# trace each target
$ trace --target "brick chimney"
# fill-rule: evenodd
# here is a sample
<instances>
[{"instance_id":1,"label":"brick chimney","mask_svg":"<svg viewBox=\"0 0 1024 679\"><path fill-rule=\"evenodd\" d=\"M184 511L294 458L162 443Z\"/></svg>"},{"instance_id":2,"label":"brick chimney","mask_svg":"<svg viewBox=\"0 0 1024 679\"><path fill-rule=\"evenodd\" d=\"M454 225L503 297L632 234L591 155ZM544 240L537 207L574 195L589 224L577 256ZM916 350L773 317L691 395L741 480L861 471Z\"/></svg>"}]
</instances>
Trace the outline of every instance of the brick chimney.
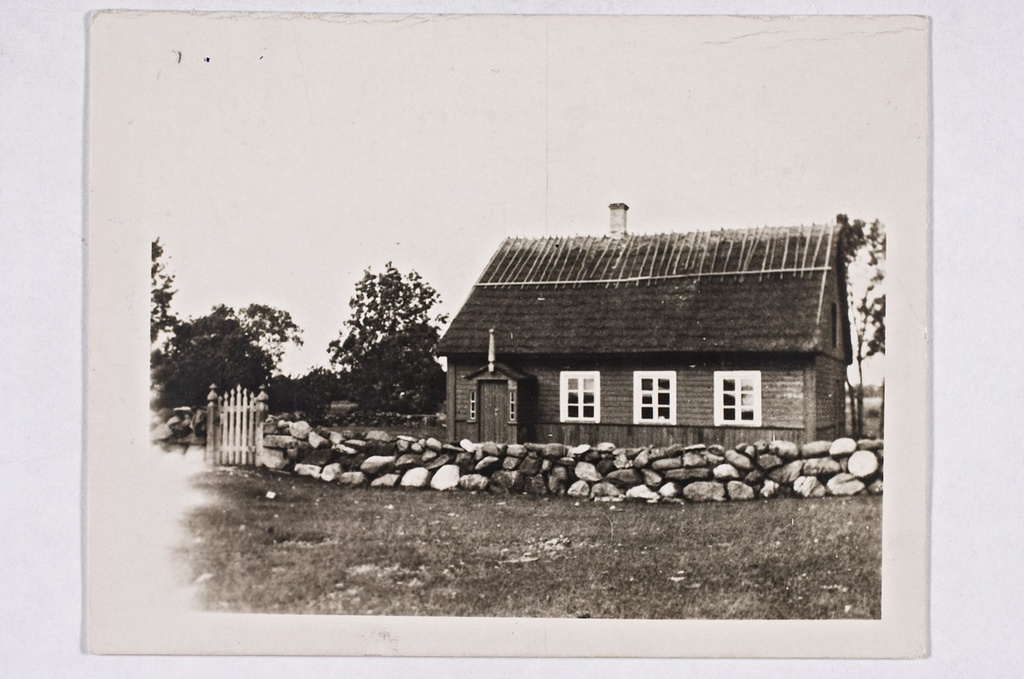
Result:
<instances>
[{"instance_id":1,"label":"brick chimney","mask_svg":"<svg viewBox=\"0 0 1024 679\"><path fill-rule=\"evenodd\" d=\"M609 205L610 211L610 235L614 238L620 238L626 235L627 231L627 213L629 206L623 203L614 203Z\"/></svg>"}]
</instances>

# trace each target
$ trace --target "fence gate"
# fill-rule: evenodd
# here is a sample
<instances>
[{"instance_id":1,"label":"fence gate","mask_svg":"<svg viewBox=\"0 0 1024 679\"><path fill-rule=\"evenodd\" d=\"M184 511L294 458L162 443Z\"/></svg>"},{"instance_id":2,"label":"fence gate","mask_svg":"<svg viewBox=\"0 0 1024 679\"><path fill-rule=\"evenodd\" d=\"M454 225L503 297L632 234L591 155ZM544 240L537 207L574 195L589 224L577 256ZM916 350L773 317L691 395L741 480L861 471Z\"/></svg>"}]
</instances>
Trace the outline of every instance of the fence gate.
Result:
<instances>
[{"instance_id":1,"label":"fence gate","mask_svg":"<svg viewBox=\"0 0 1024 679\"><path fill-rule=\"evenodd\" d=\"M258 396L239 385L222 395L218 395L216 385L212 383L208 397L208 407L206 460L214 464L227 465L255 465L258 455L262 452L263 436L263 424L267 408L266 403L268 397L262 385Z\"/></svg>"}]
</instances>

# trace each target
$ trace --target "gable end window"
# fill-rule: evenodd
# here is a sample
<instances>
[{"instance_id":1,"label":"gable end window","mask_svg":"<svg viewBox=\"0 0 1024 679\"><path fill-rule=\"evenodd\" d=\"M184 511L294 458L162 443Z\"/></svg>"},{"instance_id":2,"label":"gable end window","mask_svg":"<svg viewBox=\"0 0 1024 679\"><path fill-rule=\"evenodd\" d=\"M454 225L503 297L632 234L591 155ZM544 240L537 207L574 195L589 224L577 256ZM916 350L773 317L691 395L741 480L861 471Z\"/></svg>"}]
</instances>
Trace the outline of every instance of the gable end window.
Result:
<instances>
[{"instance_id":1,"label":"gable end window","mask_svg":"<svg viewBox=\"0 0 1024 679\"><path fill-rule=\"evenodd\" d=\"M714 426L747 426L756 427L762 425L761 398L761 371L715 371L714 376Z\"/></svg>"},{"instance_id":2,"label":"gable end window","mask_svg":"<svg viewBox=\"0 0 1024 679\"><path fill-rule=\"evenodd\" d=\"M596 371L562 371L560 375L560 418L562 422L600 422L600 373Z\"/></svg>"},{"instance_id":3,"label":"gable end window","mask_svg":"<svg viewBox=\"0 0 1024 679\"><path fill-rule=\"evenodd\" d=\"M635 371L633 383L634 424L665 424L672 425L676 424L676 371Z\"/></svg>"}]
</instances>

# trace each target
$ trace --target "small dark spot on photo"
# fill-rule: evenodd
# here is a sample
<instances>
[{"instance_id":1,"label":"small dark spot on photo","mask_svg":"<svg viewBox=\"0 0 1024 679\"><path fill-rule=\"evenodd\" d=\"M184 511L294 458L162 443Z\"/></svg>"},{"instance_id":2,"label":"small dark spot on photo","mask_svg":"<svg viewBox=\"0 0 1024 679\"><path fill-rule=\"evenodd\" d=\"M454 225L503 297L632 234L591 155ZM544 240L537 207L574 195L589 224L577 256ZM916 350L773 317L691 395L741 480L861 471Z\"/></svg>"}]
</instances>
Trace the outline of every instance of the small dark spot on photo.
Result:
<instances>
[{"instance_id":1,"label":"small dark spot on photo","mask_svg":"<svg viewBox=\"0 0 1024 679\"><path fill-rule=\"evenodd\" d=\"M205 62L209 63L210 61L210 57L205 57Z\"/></svg>"}]
</instances>

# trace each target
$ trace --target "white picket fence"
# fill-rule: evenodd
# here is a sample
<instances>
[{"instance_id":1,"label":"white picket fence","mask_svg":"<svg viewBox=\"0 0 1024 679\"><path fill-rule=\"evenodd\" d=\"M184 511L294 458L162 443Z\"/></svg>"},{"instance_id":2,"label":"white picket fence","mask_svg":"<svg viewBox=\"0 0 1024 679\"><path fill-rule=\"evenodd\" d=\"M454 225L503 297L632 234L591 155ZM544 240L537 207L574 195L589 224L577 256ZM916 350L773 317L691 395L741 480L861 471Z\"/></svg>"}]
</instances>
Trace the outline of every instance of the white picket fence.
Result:
<instances>
[{"instance_id":1,"label":"white picket fence","mask_svg":"<svg viewBox=\"0 0 1024 679\"><path fill-rule=\"evenodd\" d=\"M240 385L222 395L217 394L216 385L211 385L208 402L207 462L221 465L255 465L257 457L262 450L263 436L263 422L265 418L267 396L264 387L257 396Z\"/></svg>"}]
</instances>

